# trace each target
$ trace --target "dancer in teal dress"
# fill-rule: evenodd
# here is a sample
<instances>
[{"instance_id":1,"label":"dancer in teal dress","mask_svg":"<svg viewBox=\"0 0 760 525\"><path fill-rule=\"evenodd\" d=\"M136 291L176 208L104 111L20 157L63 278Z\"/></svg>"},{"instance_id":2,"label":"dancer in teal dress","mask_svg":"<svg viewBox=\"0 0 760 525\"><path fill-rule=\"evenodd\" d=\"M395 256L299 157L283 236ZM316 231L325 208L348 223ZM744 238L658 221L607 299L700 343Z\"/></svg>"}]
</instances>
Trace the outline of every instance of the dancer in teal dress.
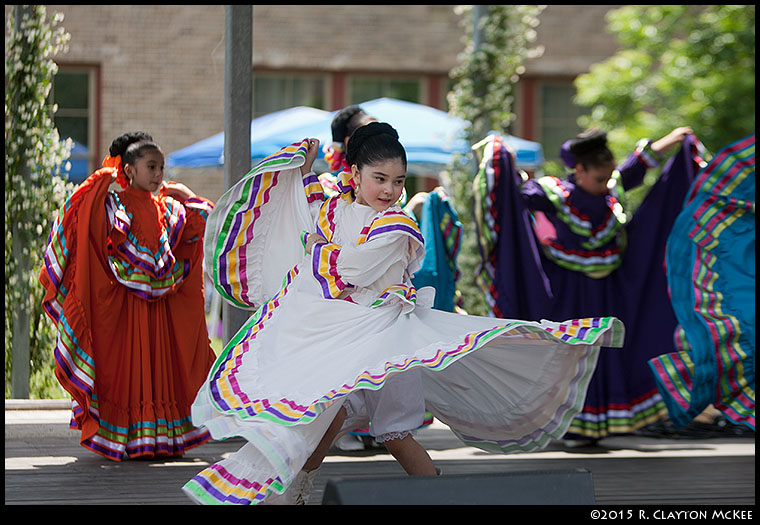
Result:
<instances>
[{"instance_id":1,"label":"dancer in teal dress","mask_svg":"<svg viewBox=\"0 0 760 525\"><path fill-rule=\"evenodd\" d=\"M733 423L755 429L755 134L724 147L697 177L689 192L683 209L676 221L668 241L666 256L668 282L674 310L679 323L674 337L678 351L654 358L649 363L672 422L678 427L684 427L711 404Z\"/></svg>"}]
</instances>

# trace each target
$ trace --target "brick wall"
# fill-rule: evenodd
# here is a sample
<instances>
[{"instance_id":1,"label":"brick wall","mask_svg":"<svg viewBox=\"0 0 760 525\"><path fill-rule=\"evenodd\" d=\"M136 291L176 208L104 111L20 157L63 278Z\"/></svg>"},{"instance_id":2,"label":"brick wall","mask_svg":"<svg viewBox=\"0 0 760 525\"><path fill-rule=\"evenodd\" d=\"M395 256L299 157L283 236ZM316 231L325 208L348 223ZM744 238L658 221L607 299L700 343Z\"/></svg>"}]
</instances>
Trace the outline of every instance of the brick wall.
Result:
<instances>
[{"instance_id":1,"label":"brick wall","mask_svg":"<svg viewBox=\"0 0 760 525\"><path fill-rule=\"evenodd\" d=\"M526 74L533 76L568 76L572 78L588 71L591 65L604 60L613 54L617 48L617 42L614 36L606 31L607 24L605 16L608 11L620 7L620 5L548 5L540 17L540 23L537 29L537 43L544 46L544 53L540 58L529 60L526 64Z\"/></svg>"},{"instance_id":2,"label":"brick wall","mask_svg":"<svg viewBox=\"0 0 760 525\"><path fill-rule=\"evenodd\" d=\"M57 59L61 65L72 64L99 65L100 69L100 157L104 156L113 138L128 130L140 129L149 131L168 153L223 130L224 107L224 6L196 6L179 8L175 6L86 6L56 5L48 8L64 13L63 26L71 35L69 51Z\"/></svg>"},{"instance_id":3,"label":"brick wall","mask_svg":"<svg viewBox=\"0 0 760 525\"><path fill-rule=\"evenodd\" d=\"M448 72L456 63L457 54L461 51L462 32L452 6L446 5L301 5L290 8L283 6L258 6L254 7L254 61L256 65L275 68L292 67L330 71L368 71L375 70L422 73Z\"/></svg>"},{"instance_id":4,"label":"brick wall","mask_svg":"<svg viewBox=\"0 0 760 525\"><path fill-rule=\"evenodd\" d=\"M224 130L224 53L225 9L223 5L112 5L49 5L49 10L64 13L63 27L72 35L69 51L57 60L62 65L91 65L99 67L98 158L103 157L113 138L128 130L142 129L151 132L167 154ZM258 5L254 6L253 49L254 68L271 71L280 69L337 73L370 72L446 75L456 64L462 45L463 30L451 5L384 5L288 6ZM572 77L588 70L589 65L610 55L615 50L614 38L606 33L604 15L612 6L581 6L555 5L546 7L537 30L539 41L546 48L543 57L528 62L526 77L557 76ZM214 198L221 194L221 169L186 173L178 170L173 177L187 183L198 192Z\"/></svg>"}]
</instances>

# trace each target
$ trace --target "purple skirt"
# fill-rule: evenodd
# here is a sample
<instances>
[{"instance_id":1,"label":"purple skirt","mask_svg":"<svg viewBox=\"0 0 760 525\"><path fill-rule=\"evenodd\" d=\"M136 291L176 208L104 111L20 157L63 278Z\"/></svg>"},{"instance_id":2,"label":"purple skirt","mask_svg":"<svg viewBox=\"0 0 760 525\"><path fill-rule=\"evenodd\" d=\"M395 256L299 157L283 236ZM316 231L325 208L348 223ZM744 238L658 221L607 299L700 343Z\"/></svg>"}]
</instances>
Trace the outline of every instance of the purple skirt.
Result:
<instances>
[{"instance_id":1,"label":"purple skirt","mask_svg":"<svg viewBox=\"0 0 760 525\"><path fill-rule=\"evenodd\" d=\"M521 180L506 150L494 147L493 175L487 188L490 220L477 221L480 238L490 233L498 239L490 249L481 248L485 264L480 276L486 284L488 299L495 316L528 320L546 319L555 321L592 316L615 316L625 324L626 336L623 348L602 351L589 388L583 411L573 421L565 437L575 439L600 439L610 435L630 433L667 415L667 411L648 364L649 359L674 350L674 334L677 322L669 297L664 261L666 241L698 168L693 137L688 135L678 153L669 159L660 177L626 226L627 245L621 265L605 278L592 278L583 273L562 268L546 257L534 231L534 221L520 194Z\"/></svg>"}]
</instances>

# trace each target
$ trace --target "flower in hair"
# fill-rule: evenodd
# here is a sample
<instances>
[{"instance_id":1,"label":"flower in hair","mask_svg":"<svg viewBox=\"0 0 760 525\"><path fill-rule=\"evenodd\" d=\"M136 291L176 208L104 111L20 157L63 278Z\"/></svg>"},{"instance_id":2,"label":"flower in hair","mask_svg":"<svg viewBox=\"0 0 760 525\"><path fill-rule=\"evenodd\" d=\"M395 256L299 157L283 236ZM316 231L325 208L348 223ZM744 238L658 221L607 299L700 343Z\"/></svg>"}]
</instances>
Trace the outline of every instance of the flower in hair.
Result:
<instances>
[{"instance_id":1,"label":"flower in hair","mask_svg":"<svg viewBox=\"0 0 760 525\"><path fill-rule=\"evenodd\" d=\"M117 172L116 182L125 190L129 185L129 181L126 176L123 168L121 156L119 155L112 157L108 154L104 159L102 164L104 168L105 167L115 168Z\"/></svg>"},{"instance_id":2,"label":"flower in hair","mask_svg":"<svg viewBox=\"0 0 760 525\"><path fill-rule=\"evenodd\" d=\"M336 142L326 144L323 150L325 154L325 160L327 163L330 171L336 171L347 168L345 153L342 144Z\"/></svg>"}]
</instances>

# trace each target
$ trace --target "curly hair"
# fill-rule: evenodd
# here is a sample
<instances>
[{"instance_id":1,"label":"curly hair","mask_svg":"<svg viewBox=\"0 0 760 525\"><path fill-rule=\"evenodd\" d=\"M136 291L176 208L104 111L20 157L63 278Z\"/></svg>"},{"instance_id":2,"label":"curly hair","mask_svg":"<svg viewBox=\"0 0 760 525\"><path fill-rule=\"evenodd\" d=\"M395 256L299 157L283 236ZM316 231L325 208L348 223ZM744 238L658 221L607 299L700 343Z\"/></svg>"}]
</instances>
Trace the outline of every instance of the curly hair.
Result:
<instances>
[{"instance_id":1,"label":"curly hair","mask_svg":"<svg viewBox=\"0 0 760 525\"><path fill-rule=\"evenodd\" d=\"M161 152L161 148L154 142L152 136L145 132L138 131L125 133L113 140L112 144L109 148L109 155L103 160L103 166L117 169L116 181L122 188L126 189L130 183L126 175L124 168L127 164L134 165L137 160L144 155L145 151L157 151Z\"/></svg>"},{"instance_id":2,"label":"curly hair","mask_svg":"<svg viewBox=\"0 0 760 525\"><path fill-rule=\"evenodd\" d=\"M123 165L132 164L148 150L162 150L154 141L151 135L143 131L134 131L125 133L113 140L108 152L112 157L121 156Z\"/></svg>"}]
</instances>

